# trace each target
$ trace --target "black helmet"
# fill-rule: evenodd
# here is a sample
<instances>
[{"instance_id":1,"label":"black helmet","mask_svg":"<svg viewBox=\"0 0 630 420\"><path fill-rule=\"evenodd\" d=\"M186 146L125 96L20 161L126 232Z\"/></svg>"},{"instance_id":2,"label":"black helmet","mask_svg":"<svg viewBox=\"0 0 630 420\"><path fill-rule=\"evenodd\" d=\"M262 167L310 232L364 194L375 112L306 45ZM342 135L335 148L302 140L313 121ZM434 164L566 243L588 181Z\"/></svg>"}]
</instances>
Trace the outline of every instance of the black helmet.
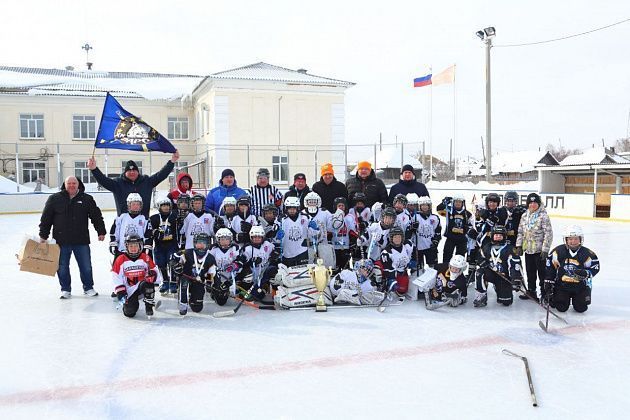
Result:
<instances>
[{"instance_id":1,"label":"black helmet","mask_svg":"<svg viewBox=\"0 0 630 420\"><path fill-rule=\"evenodd\" d=\"M185 194L180 194L177 199L176 204L177 202L177 208L180 209L188 209L190 206L190 196L189 196Z\"/></svg>"},{"instance_id":2,"label":"black helmet","mask_svg":"<svg viewBox=\"0 0 630 420\"><path fill-rule=\"evenodd\" d=\"M494 202L498 205L500 204L501 200L500 196L496 193L492 192L487 195L485 199L486 205L487 206L489 202Z\"/></svg>"},{"instance_id":3,"label":"black helmet","mask_svg":"<svg viewBox=\"0 0 630 420\"><path fill-rule=\"evenodd\" d=\"M504 196L504 201L506 204L508 200L513 200L517 202L518 202L519 198L519 194L515 191L507 191Z\"/></svg>"},{"instance_id":4,"label":"black helmet","mask_svg":"<svg viewBox=\"0 0 630 420\"><path fill-rule=\"evenodd\" d=\"M210 246L210 237L207 233L203 232L198 232L200 233L196 233L193 237L193 246L194 250L199 256L203 256L209 248ZM205 245L204 249L199 249L195 246L199 243L203 243Z\"/></svg>"},{"instance_id":5,"label":"black helmet","mask_svg":"<svg viewBox=\"0 0 630 420\"><path fill-rule=\"evenodd\" d=\"M251 199L249 195L246 194L238 198L237 203L237 207L241 205L246 205L249 207L251 207Z\"/></svg>"},{"instance_id":6,"label":"black helmet","mask_svg":"<svg viewBox=\"0 0 630 420\"><path fill-rule=\"evenodd\" d=\"M267 203L269 204L265 204L262 208L262 215L264 216L266 212L270 212L270 211L274 213L274 218L275 216L276 218L279 213L279 211L277 207L272 203Z\"/></svg>"},{"instance_id":7,"label":"black helmet","mask_svg":"<svg viewBox=\"0 0 630 420\"><path fill-rule=\"evenodd\" d=\"M402 228L398 226L394 226L389 230L388 235L389 242L393 244L393 238L398 235L402 237L402 241L404 242L405 236L405 234Z\"/></svg>"},{"instance_id":8,"label":"black helmet","mask_svg":"<svg viewBox=\"0 0 630 420\"><path fill-rule=\"evenodd\" d=\"M384 221L386 216L391 217L392 221L391 224L389 224L385 225L386 228L391 228L394 224L396 220L397 216L396 212L395 212L394 208L390 207L387 207L382 210L380 221L384 225Z\"/></svg>"},{"instance_id":9,"label":"black helmet","mask_svg":"<svg viewBox=\"0 0 630 420\"><path fill-rule=\"evenodd\" d=\"M494 225L491 231L491 240L493 244L504 244L507 238L507 233L506 228L502 225ZM495 235L496 234L501 234L503 238L499 241L495 241L494 237Z\"/></svg>"},{"instance_id":10,"label":"black helmet","mask_svg":"<svg viewBox=\"0 0 630 420\"><path fill-rule=\"evenodd\" d=\"M136 234L132 234L125 237L124 241L126 250L125 252L130 258L134 259L139 257L143 249L144 242L142 238ZM138 251L133 253L129 252L129 244L138 244Z\"/></svg>"},{"instance_id":11,"label":"black helmet","mask_svg":"<svg viewBox=\"0 0 630 420\"><path fill-rule=\"evenodd\" d=\"M407 197L403 194L398 194L394 197L393 202L394 206L397 202L401 202L402 203L404 207L406 207L408 202Z\"/></svg>"},{"instance_id":12,"label":"black helmet","mask_svg":"<svg viewBox=\"0 0 630 420\"><path fill-rule=\"evenodd\" d=\"M367 199L366 195L362 192L359 192L355 193L352 199L353 203L353 206L356 206L356 203L359 202L366 204Z\"/></svg>"},{"instance_id":13,"label":"black helmet","mask_svg":"<svg viewBox=\"0 0 630 420\"><path fill-rule=\"evenodd\" d=\"M333 204L334 204L334 208L337 209L337 207L339 204L343 204L344 206L344 211L348 212L348 208L347 201L345 197L337 197L336 199L335 197Z\"/></svg>"}]
</instances>

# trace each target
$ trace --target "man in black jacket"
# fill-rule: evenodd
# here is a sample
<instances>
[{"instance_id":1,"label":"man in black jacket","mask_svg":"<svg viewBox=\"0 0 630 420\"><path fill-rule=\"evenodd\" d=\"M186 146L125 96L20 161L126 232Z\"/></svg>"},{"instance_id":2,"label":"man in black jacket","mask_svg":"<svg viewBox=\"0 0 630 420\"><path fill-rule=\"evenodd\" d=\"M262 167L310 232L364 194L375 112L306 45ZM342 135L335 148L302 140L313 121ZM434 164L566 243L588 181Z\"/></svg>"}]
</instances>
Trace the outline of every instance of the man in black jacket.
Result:
<instances>
[{"instance_id":1,"label":"man in black jacket","mask_svg":"<svg viewBox=\"0 0 630 420\"><path fill-rule=\"evenodd\" d=\"M354 195L358 192L364 193L366 197L365 206L371 208L374 203L378 202L386 204L388 199L387 190L382 180L378 179L370 163L366 161L358 162L356 176L346 180L346 185L350 202L352 202Z\"/></svg>"},{"instance_id":2,"label":"man in black jacket","mask_svg":"<svg viewBox=\"0 0 630 420\"><path fill-rule=\"evenodd\" d=\"M92 296L99 295L94 289L91 261L88 222L89 218L98 234L98 241L104 241L106 230L101 211L91 195L84 193L85 188L82 182L73 176L69 176L61 187L61 191L50 196L45 205L41 218L39 228L40 243L46 242L49 236L51 227L53 228L53 236L60 248L59 268L57 272L61 288L61 299L67 299L71 297L71 279L69 265L71 253L74 253L79 269L85 295Z\"/></svg>"},{"instance_id":3,"label":"man in black jacket","mask_svg":"<svg viewBox=\"0 0 630 420\"><path fill-rule=\"evenodd\" d=\"M334 214L336 210L334 203L335 198L342 197L346 199L348 198L348 193L345 185L337 180L334 176L334 169L332 163L327 163L321 166L321 180L313 184L312 190L320 195L322 202L322 207L326 209L330 212Z\"/></svg>"},{"instance_id":4,"label":"man in black jacket","mask_svg":"<svg viewBox=\"0 0 630 420\"><path fill-rule=\"evenodd\" d=\"M300 210L304 210L304 199L307 194L311 191L306 182L306 177L304 173L296 173L294 176L294 183L284 195L284 200L288 197L298 197L300 200Z\"/></svg>"},{"instance_id":5,"label":"man in black jacket","mask_svg":"<svg viewBox=\"0 0 630 420\"><path fill-rule=\"evenodd\" d=\"M398 194L406 195L410 193L415 193L420 197L425 196L429 197L429 192L424 184L416 180L414 169L412 165L407 164L402 167L400 179L398 183L392 186L389 193L388 202L392 205L394 197Z\"/></svg>"},{"instance_id":6,"label":"man in black jacket","mask_svg":"<svg viewBox=\"0 0 630 420\"><path fill-rule=\"evenodd\" d=\"M156 173L150 176L139 174L138 165L132 160L128 161L121 176L113 179L106 176L97 168L95 158L88 159L87 165L97 182L104 188L110 191L114 194L118 216L127 212L127 205L126 201L127 197L130 193L139 193L143 200L143 206L142 213L148 220L151 204L151 198L152 190L169 176L169 174L173 171L175 162L179 159L179 152L176 151L162 169Z\"/></svg>"}]
</instances>

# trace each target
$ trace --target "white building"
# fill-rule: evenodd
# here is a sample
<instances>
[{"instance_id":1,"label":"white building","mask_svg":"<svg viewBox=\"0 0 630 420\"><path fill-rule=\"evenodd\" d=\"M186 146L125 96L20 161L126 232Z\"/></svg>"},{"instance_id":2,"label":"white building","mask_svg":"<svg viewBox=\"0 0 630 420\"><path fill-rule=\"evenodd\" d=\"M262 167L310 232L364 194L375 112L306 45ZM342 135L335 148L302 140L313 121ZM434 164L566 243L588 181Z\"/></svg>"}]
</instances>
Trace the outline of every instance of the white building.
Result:
<instances>
[{"instance_id":1,"label":"white building","mask_svg":"<svg viewBox=\"0 0 630 420\"><path fill-rule=\"evenodd\" d=\"M57 186L64 177L74 173L86 183L93 181L85 165L86 160L91 155L106 92L110 92L130 112L139 116L172 141L182 155L178 166L187 166L196 183L203 188L216 185L222 169L229 167L233 169L240 185L246 187L254 181L256 168L267 167L272 173L274 183L284 187L291 183L293 172L305 172L310 183L319 178L318 166L326 162L343 165L343 147L345 143L344 92L355 83L308 74L307 70L292 70L262 62L205 76L172 74L84 71L0 66L0 139L1 175L14 177L19 183L28 183L40 179L49 186ZM156 172L171 156L166 154L128 152L110 149L97 149L95 153L99 167L111 175L119 174L125 161L133 158L145 173Z\"/></svg>"}]
</instances>

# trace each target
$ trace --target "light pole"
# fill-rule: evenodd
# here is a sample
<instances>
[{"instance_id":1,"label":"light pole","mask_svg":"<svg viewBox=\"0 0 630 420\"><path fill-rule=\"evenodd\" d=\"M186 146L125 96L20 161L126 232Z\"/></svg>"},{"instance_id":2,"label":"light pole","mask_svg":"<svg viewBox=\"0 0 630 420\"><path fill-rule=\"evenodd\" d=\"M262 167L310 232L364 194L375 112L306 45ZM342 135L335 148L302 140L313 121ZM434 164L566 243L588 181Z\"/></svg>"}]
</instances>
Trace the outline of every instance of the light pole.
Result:
<instances>
[{"instance_id":1,"label":"light pole","mask_svg":"<svg viewBox=\"0 0 630 420\"><path fill-rule=\"evenodd\" d=\"M492 47L492 40L496 34L496 31L494 27L488 27L484 29L477 31L476 35L481 39L485 46L485 83L486 117L486 181L491 182L491 99L491 69L490 50Z\"/></svg>"}]
</instances>

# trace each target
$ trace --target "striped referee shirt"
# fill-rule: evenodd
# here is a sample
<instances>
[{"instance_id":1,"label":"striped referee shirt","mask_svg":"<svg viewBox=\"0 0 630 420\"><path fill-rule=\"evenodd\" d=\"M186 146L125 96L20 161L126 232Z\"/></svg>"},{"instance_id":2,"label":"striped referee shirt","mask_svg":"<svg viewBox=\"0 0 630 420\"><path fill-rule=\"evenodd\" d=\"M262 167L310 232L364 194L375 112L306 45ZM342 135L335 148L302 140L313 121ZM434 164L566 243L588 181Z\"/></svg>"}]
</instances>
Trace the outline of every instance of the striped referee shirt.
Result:
<instances>
[{"instance_id":1,"label":"striped referee shirt","mask_svg":"<svg viewBox=\"0 0 630 420\"><path fill-rule=\"evenodd\" d=\"M275 186L269 185L262 187L255 185L251 187L249 192L252 200L252 213L257 216L261 216L263 206L270 203L279 208L282 204L283 196L281 192Z\"/></svg>"}]
</instances>

